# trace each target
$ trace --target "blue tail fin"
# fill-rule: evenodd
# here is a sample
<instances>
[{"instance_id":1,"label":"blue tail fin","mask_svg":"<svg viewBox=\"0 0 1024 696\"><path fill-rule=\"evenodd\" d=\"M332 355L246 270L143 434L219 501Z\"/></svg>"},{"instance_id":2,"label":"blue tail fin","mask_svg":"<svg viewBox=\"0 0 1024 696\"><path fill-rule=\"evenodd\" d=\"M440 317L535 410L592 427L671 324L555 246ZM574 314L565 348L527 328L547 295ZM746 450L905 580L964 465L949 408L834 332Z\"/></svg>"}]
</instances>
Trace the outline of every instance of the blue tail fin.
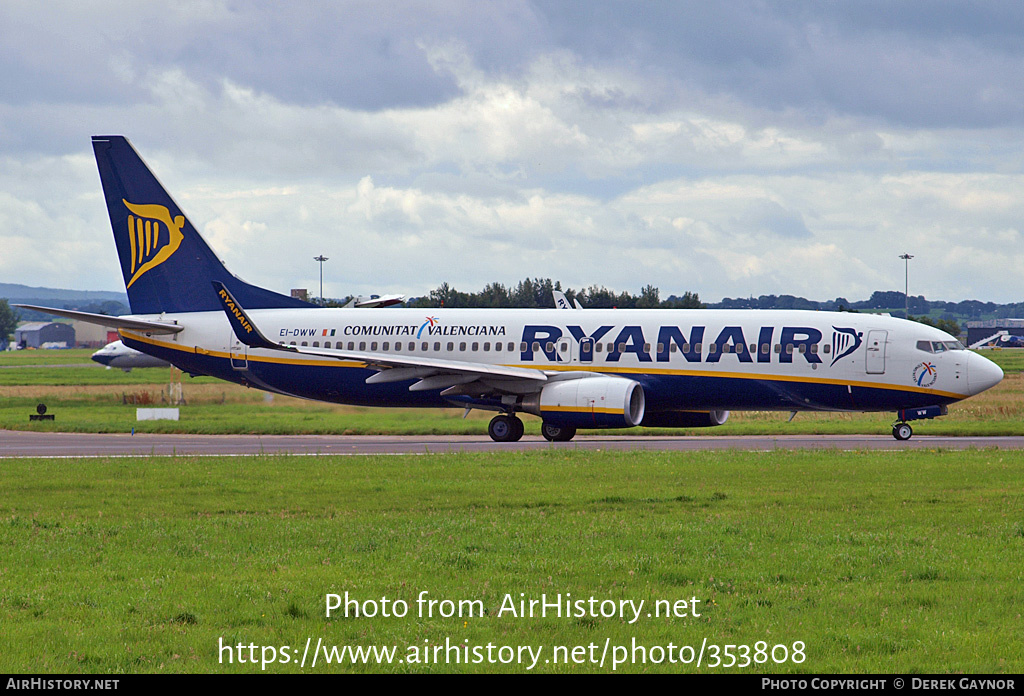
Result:
<instances>
[{"instance_id":1,"label":"blue tail fin","mask_svg":"<svg viewBox=\"0 0 1024 696\"><path fill-rule=\"evenodd\" d=\"M147 314L221 310L221 304L211 285L212 280L222 283L239 302L248 309L315 306L306 302L245 283L226 269L124 136L93 136L92 141L132 313Z\"/></svg>"}]
</instances>

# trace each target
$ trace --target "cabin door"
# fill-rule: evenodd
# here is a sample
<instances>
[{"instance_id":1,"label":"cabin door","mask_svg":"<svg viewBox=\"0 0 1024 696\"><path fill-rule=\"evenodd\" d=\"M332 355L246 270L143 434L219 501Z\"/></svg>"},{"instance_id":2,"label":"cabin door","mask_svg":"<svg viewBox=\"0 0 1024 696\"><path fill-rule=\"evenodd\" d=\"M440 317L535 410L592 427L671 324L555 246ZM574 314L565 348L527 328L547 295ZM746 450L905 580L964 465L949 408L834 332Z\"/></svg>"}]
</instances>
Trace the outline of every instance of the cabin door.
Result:
<instances>
[{"instance_id":1,"label":"cabin door","mask_svg":"<svg viewBox=\"0 0 1024 696\"><path fill-rule=\"evenodd\" d=\"M884 374L885 370L885 359L887 336L887 331L883 330L872 330L868 332L866 352L866 374Z\"/></svg>"},{"instance_id":2,"label":"cabin door","mask_svg":"<svg viewBox=\"0 0 1024 696\"><path fill-rule=\"evenodd\" d=\"M228 341L228 347L231 365L232 368L239 371L248 369L247 358L247 347L239 341L232 331Z\"/></svg>"},{"instance_id":3,"label":"cabin door","mask_svg":"<svg viewBox=\"0 0 1024 696\"><path fill-rule=\"evenodd\" d=\"M575 343L570 337L560 337L555 344L555 348L558 358L558 362L567 364L572 362L573 358L573 346Z\"/></svg>"}]
</instances>

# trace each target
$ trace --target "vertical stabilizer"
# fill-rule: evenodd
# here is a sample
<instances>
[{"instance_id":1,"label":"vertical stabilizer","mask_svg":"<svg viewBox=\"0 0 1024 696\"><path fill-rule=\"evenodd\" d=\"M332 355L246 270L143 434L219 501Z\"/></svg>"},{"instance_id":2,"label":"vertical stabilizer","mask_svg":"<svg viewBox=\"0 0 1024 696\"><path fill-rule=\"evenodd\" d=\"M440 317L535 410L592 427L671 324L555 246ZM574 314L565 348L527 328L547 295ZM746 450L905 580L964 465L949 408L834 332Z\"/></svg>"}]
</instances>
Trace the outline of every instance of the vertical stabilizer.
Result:
<instances>
[{"instance_id":1,"label":"vertical stabilizer","mask_svg":"<svg viewBox=\"0 0 1024 696\"><path fill-rule=\"evenodd\" d=\"M241 304L251 309L295 307L313 307L309 303L245 283L227 270L124 136L93 136L92 141L123 275L132 312L138 314L173 313L199 311L219 311L221 306L210 282L221 282Z\"/></svg>"}]
</instances>

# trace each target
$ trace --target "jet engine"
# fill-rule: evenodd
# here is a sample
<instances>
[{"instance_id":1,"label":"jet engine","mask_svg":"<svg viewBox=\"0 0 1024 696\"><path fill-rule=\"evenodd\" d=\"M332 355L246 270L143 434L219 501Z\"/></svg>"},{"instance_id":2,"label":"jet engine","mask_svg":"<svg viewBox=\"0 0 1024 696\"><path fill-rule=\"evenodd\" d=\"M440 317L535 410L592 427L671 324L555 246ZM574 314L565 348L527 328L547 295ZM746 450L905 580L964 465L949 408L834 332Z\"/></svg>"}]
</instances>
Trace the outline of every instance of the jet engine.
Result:
<instances>
[{"instance_id":1,"label":"jet engine","mask_svg":"<svg viewBox=\"0 0 1024 696\"><path fill-rule=\"evenodd\" d=\"M550 382L539 392L525 397L521 407L523 411L539 416L547 423L584 428L617 428L638 426L644 418L645 398L642 386L636 381L615 377L586 377Z\"/></svg>"}]
</instances>

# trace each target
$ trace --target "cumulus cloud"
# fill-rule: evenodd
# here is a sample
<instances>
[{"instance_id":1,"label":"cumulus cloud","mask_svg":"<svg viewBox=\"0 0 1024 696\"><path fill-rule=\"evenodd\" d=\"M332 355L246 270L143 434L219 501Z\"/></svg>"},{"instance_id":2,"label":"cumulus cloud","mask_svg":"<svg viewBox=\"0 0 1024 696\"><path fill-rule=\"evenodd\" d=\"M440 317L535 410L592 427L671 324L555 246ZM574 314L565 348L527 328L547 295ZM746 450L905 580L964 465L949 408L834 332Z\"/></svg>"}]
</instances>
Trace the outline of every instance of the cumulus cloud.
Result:
<instances>
[{"instance_id":1,"label":"cumulus cloud","mask_svg":"<svg viewBox=\"0 0 1024 696\"><path fill-rule=\"evenodd\" d=\"M744 3L647 3L634 10L619 3L404 3L275 4L199 1L187 3L3 4L0 8L0 69L13 78L0 85L0 268L6 282L114 290L120 282L87 135L126 133L232 271L279 290L318 284L317 254L326 254L326 293L425 292L444 282L464 289L546 275L576 287L598 284L635 291L651 282L665 295L691 290L706 298L771 293L857 297L903 284L898 252L912 251L912 291L937 298L1019 299L1007 281L1024 260L1019 80L1023 50L1013 38L1024 11L996 2L980 10L949 4L915 16L914 6L772 6Z\"/></svg>"}]
</instances>

